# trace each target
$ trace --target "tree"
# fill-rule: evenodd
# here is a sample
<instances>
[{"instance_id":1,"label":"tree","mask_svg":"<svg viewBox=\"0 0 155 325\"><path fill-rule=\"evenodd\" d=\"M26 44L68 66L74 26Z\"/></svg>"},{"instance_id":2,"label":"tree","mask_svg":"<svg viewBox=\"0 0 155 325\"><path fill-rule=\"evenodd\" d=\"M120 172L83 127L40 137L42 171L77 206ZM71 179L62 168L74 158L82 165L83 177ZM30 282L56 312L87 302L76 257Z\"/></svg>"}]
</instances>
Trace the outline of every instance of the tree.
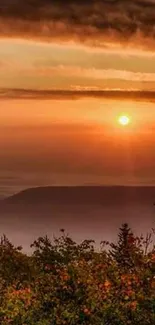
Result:
<instances>
[{"instance_id":1,"label":"tree","mask_svg":"<svg viewBox=\"0 0 155 325\"><path fill-rule=\"evenodd\" d=\"M46 236L44 237L40 237L30 246L34 249L33 256L33 257L38 265L42 265L43 269L46 265L68 265L69 262L73 261L77 261L81 259L83 259L87 261L91 261L93 256L95 255L94 246L94 241L92 240L84 240L82 243L78 244L70 238L68 234L65 234L64 228L60 230L62 234L59 238L54 238L54 242L52 243L50 239Z\"/></svg>"},{"instance_id":2,"label":"tree","mask_svg":"<svg viewBox=\"0 0 155 325\"><path fill-rule=\"evenodd\" d=\"M140 263L142 255L142 250L137 246L137 242L136 238L127 223L124 223L120 229L120 231L118 235L118 240L117 244L111 243L110 246L111 248L109 252L112 257L117 263L119 267L123 270L130 270L135 267L137 261L139 260Z\"/></svg>"},{"instance_id":3,"label":"tree","mask_svg":"<svg viewBox=\"0 0 155 325\"><path fill-rule=\"evenodd\" d=\"M4 280L7 286L8 285L9 285L16 281L16 283L25 282L29 281L31 279L32 275L31 262L31 258L26 255L26 254L22 253L22 248L21 246L17 247L14 246L4 234L0 239L0 278Z\"/></svg>"}]
</instances>

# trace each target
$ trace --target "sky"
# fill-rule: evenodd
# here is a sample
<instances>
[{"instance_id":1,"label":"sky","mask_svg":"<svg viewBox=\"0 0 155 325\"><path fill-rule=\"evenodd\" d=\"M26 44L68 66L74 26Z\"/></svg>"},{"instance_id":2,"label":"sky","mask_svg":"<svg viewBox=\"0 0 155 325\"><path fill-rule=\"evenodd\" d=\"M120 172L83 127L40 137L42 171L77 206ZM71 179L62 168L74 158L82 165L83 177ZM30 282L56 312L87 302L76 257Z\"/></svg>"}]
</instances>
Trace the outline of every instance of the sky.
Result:
<instances>
[{"instance_id":1,"label":"sky","mask_svg":"<svg viewBox=\"0 0 155 325\"><path fill-rule=\"evenodd\" d=\"M0 184L0 195L6 195L22 188L35 185L118 184L155 184L155 68L155 0L91 0L87 1L73 0L64 1L36 0L0 0ZM130 125L125 128L118 125L118 116L126 114L132 119Z\"/></svg>"}]
</instances>

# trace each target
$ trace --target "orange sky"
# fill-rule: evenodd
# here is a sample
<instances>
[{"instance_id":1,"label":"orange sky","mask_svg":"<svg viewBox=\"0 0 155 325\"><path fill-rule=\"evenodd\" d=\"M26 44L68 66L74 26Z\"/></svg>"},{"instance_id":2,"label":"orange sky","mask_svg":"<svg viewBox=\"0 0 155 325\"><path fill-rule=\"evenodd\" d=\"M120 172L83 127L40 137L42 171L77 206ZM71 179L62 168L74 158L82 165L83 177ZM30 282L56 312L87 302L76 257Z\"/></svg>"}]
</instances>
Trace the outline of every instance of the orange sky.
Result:
<instances>
[{"instance_id":1,"label":"orange sky","mask_svg":"<svg viewBox=\"0 0 155 325\"><path fill-rule=\"evenodd\" d=\"M50 182L57 184L83 184L87 183L120 184L141 184L145 183L149 184L155 181L155 171L154 167L155 155L154 149L155 143L155 118L154 103L144 102L125 101L85 98L77 100L39 100L35 99L31 100L1 100L0 139L0 175L13 175L21 178L26 177L35 179L38 184L50 184ZM119 125L117 121L120 114L128 114L131 118L131 123L128 127L124 128Z\"/></svg>"},{"instance_id":2,"label":"orange sky","mask_svg":"<svg viewBox=\"0 0 155 325\"><path fill-rule=\"evenodd\" d=\"M74 184L87 182L116 183L151 183L155 181L154 155L155 138L155 44L154 40L155 16L155 0L113 1L87 1L83 2L74 0L66 1L64 6L64 1L34 0L30 2L17 0L13 2L0 0L0 179L3 178L3 185L7 180L9 175L17 177L32 177L36 180L43 179L52 180L56 183ZM117 122L119 114L126 114L131 116L131 124L125 130ZM134 91L140 91L139 98L134 100ZM63 90L56 99L53 91ZM100 95L101 90L108 90L109 94ZM124 95L120 98L119 91L124 91ZM75 90L79 92L75 100ZM65 91L70 91L70 93L65 95Z\"/></svg>"},{"instance_id":3,"label":"orange sky","mask_svg":"<svg viewBox=\"0 0 155 325\"><path fill-rule=\"evenodd\" d=\"M95 183L110 184L133 184L152 183L155 179L154 157L155 121L154 98L146 94L146 99L130 100L129 90L154 90L155 73L154 64L155 57L153 52L131 48L128 52L124 49L103 50L91 48L76 44L49 44L33 41L10 39L0 39L0 86L1 90L0 105L0 176L3 180L3 184L8 181L8 175L29 179L33 179L34 184L50 183L61 184ZM88 91L87 96L80 97L76 100L71 100L71 94L65 99L63 93L58 100L52 98L45 92L54 89ZM96 93L93 98L93 91L99 91L103 89L115 89L127 91L125 100L100 98ZM119 114L128 114L131 118L131 125L125 130L118 125L117 121ZM23 94L28 97L32 95L33 99L22 99ZM41 90L45 91L40 101L39 94ZM91 89L92 95L88 96ZM16 92L20 89L20 94ZM27 93L23 92L27 89Z\"/></svg>"},{"instance_id":4,"label":"orange sky","mask_svg":"<svg viewBox=\"0 0 155 325\"><path fill-rule=\"evenodd\" d=\"M49 43L15 39L4 38L0 40L0 88L13 88L36 89L78 89L78 87L92 89L125 89L154 90L155 74L155 54L151 51L136 49L133 47L129 48L119 48L115 47L110 49L104 49L92 48L81 45L75 43L71 44L69 43L61 44L61 42L55 43Z\"/></svg>"},{"instance_id":5,"label":"orange sky","mask_svg":"<svg viewBox=\"0 0 155 325\"><path fill-rule=\"evenodd\" d=\"M7 101L6 99L1 100L0 127L12 125L20 126L29 125L35 126L36 125L51 125L54 123L68 124L69 123L79 123L83 125L91 124L95 126L97 124L103 125L103 128L108 128L117 127L117 119L120 114L126 114L131 116L131 125L128 129L134 128L135 131L139 130L143 133L148 125L154 126L153 122L155 118L154 102L144 101L140 102L132 100L114 100L98 98L84 98L76 100L62 99L57 100L53 99L54 100L46 99L48 100L31 99L27 100L21 99L16 99Z\"/></svg>"}]
</instances>

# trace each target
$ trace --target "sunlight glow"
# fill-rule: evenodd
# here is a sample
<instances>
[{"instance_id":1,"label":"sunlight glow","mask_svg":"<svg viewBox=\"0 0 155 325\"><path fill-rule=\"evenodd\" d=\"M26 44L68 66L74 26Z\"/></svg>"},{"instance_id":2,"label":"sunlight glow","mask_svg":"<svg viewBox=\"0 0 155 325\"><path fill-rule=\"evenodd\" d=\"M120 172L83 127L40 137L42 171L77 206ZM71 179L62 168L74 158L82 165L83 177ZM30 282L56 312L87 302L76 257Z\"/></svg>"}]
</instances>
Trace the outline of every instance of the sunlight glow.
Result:
<instances>
[{"instance_id":1,"label":"sunlight glow","mask_svg":"<svg viewBox=\"0 0 155 325\"><path fill-rule=\"evenodd\" d=\"M124 126L127 126L130 122L130 118L128 116L124 115L122 116L120 116L118 121L119 123L120 124Z\"/></svg>"}]
</instances>

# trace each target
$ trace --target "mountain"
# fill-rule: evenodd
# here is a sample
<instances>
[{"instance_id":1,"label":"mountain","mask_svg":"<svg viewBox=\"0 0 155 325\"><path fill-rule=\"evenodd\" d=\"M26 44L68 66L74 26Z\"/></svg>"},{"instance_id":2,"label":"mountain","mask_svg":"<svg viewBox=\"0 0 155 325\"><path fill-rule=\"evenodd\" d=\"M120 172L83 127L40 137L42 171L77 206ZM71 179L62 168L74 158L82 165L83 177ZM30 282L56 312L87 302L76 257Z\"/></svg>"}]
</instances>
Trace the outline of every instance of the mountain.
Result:
<instances>
[{"instance_id":1,"label":"mountain","mask_svg":"<svg viewBox=\"0 0 155 325\"><path fill-rule=\"evenodd\" d=\"M42 187L30 188L20 192L3 200L3 203L8 204L24 204L43 205L41 204L50 205L100 205L129 205L131 201L131 203L145 204L149 204L153 205L155 201L155 186L145 186L141 187L131 186L76 186L69 187L65 186L60 187L52 186L48 187Z\"/></svg>"},{"instance_id":2,"label":"mountain","mask_svg":"<svg viewBox=\"0 0 155 325\"><path fill-rule=\"evenodd\" d=\"M100 240L108 240L112 241L116 240L117 232L122 223L127 222L137 234L145 234L155 227L155 209L154 205L155 199L155 187L96 186L59 187L50 186L52 187L46 187L30 188L0 201L0 233L5 234L11 239L14 244L19 245L21 244L26 252L30 251L29 245L37 238L46 234L51 237L55 234L58 235L59 229L63 228L72 236L75 241L79 242L85 239L94 239L98 247Z\"/></svg>"}]
</instances>

